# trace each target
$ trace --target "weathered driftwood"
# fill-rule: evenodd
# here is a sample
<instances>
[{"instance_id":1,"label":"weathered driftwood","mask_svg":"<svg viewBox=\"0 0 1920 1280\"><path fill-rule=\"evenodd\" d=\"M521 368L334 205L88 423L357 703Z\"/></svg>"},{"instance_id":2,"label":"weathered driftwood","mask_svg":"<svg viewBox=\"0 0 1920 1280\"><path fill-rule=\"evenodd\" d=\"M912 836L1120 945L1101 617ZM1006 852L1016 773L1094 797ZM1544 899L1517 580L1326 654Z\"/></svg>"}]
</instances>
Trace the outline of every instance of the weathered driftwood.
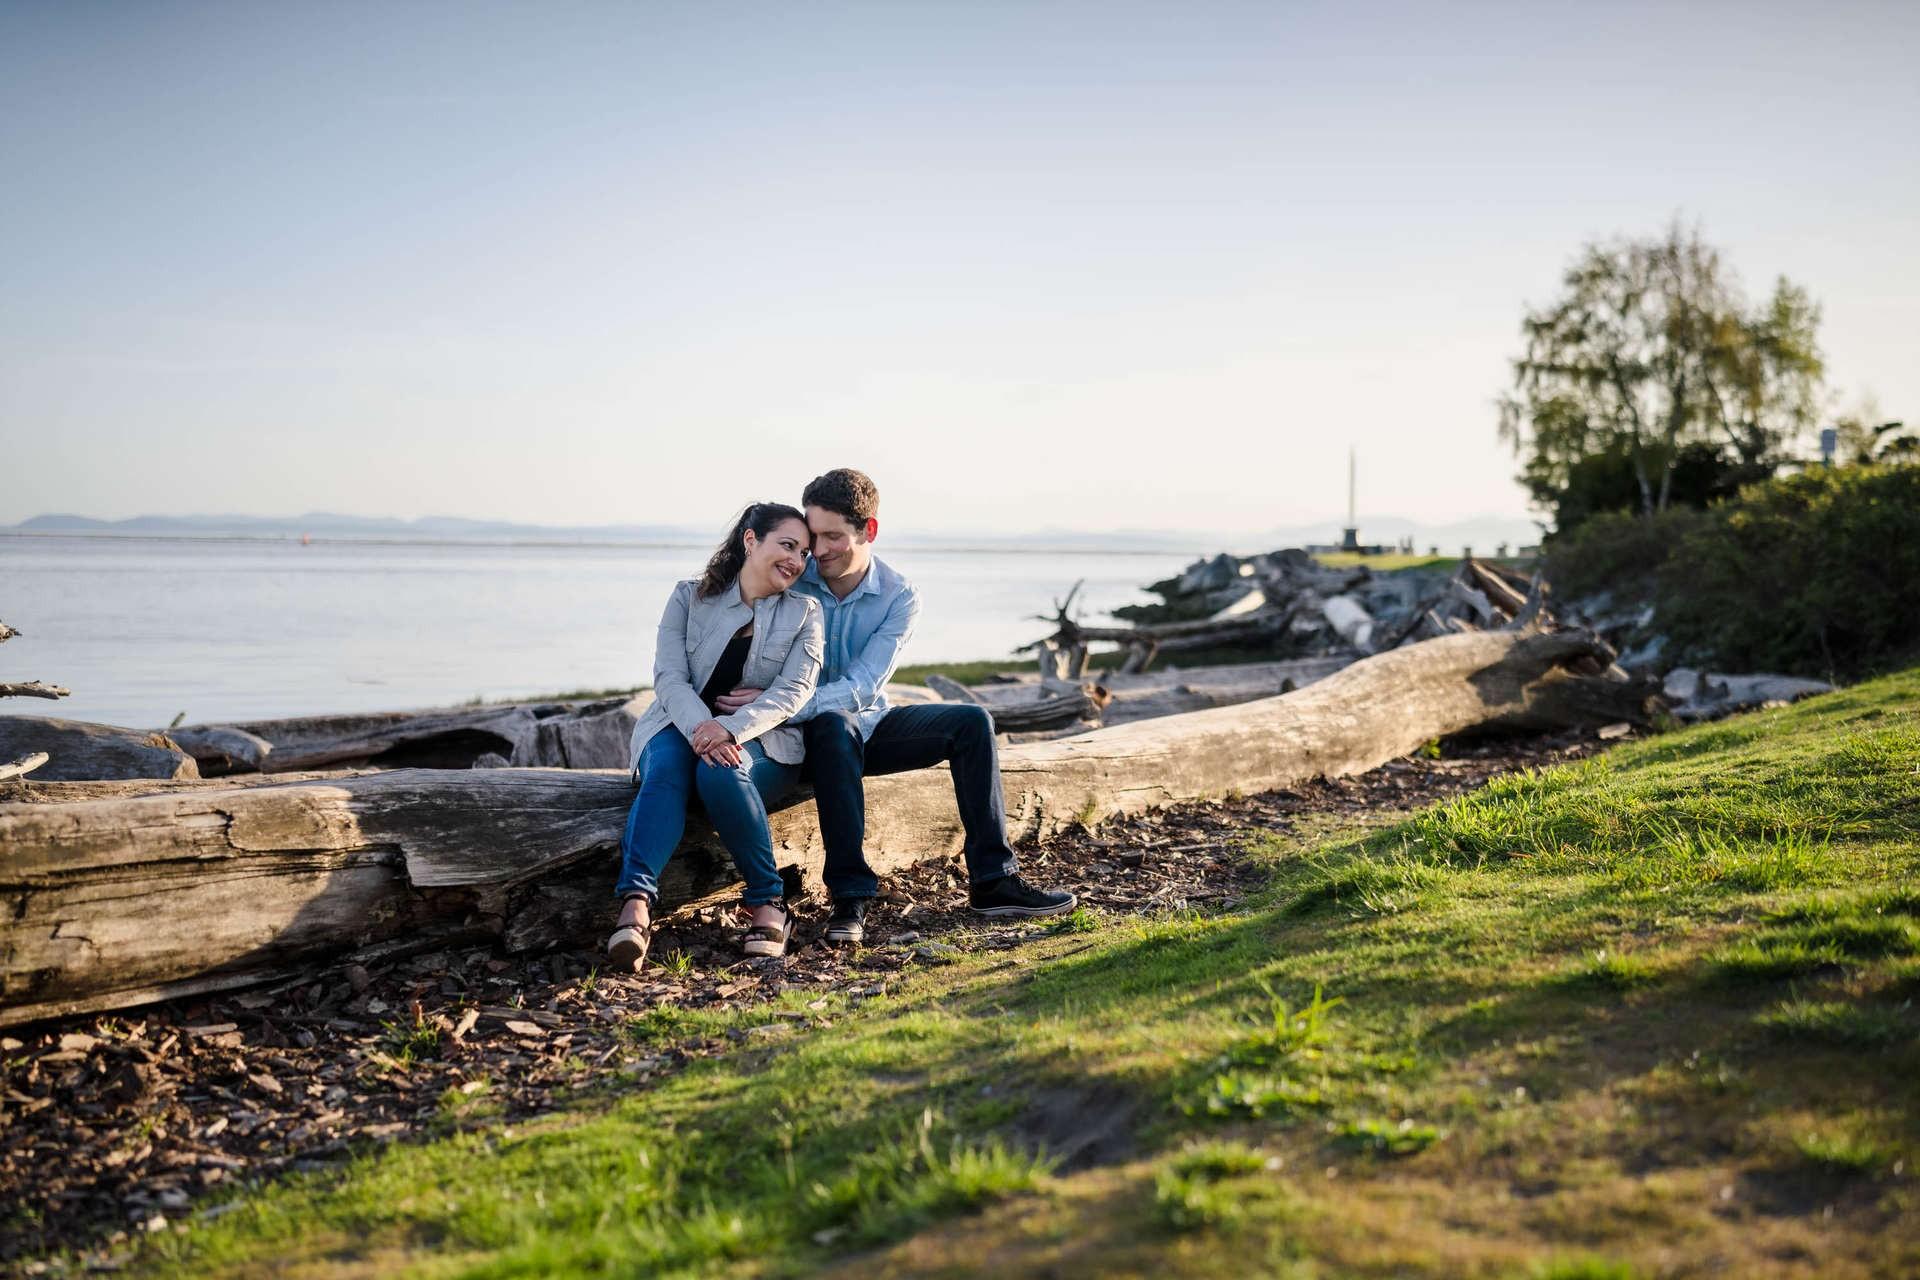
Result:
<instances>
[{"instance_id":1,"label":"weathered driftwood","mask_svg":"<svg viewBox=\"0 0 1920 1280\"><path fill-rule=\"evenodd\" d=\"M558 702L514 704L408 712L320 716L184 727L172 734L198 761L206 777L255 771L281 773L357 766L467 768L488 757L528 767L617 768L626 765L629 739L638 711L650 694L637 705L625 697L582 704Z\"/></svg>"},{"instance_id":2,"label":"weathered driftwood","mask_svg":"<svg viewBox=\"0 0 1920 1280\"><path fill-rule=\"evenodd\" d=\"M1043 678L1073 681L1085 675L1091 643L1118 643L1128 650L1121 670L1129 673L1144 671L1161 652L1249 644L1282 633L1292 621L1297 605L1276 608L1262 602L1248 610L1230 607L1217 615L1196 620L1128 627L1086 627L1071 615L1072 600L1083 584L1077 581L1064 601L1055 601L1055 614L1035 619L1055 625L1051 635L1014 649L1016 653L1032 651L1038 655ZM1244 582L1232 590L1234 604L1242 603L1260 588Z\"/></svg>"},{"instance_id":3,"label":"weathered driftwood","mask_svg":"<svg viewBox=\"0 0 1920 1280\"><path fill-rule=\"evenodd\" d=\"M1277 654L1359 655L1466 631L1510 627L1551 630L1556 624L1545 608L1545 584L1503 563L1466 557L1450 574L1420 567L1377 574L1362 566L1339 568L1322 565L1303 549L1293 548L1245 558L1224 555L1194 564L1182 576L1148 587L1167 603L1116 611L1139 624L1131 629L1070 627L1058 620L1054 640L1067 643L1112 642L1126 649L1125 671L1145 670L1159 653L1183 647L1266 648ZM1596 657L1590 671L1597 674L1608 665Z\"/></svg>"},{"instance_id":4,"label":"weathered driftwood","mask_svg":"<svg viewBox=\"0 0 1920 1280\"><path fill-rule=\"evenodd\" d=\"M70 696L70 689L36 680L22 683L0 682L0 697L34 697L54 700ZM23 633L0 621L0 644Z\"/></svg>"},{"instance_id":5,"label":"weathered driftwood","mask_svg":"<svg viewBox=\"0 0 1920 1280\"><path fill-rule=\"evenodd\" d=\"M0 698L13 697L35 697L54 700L70 696L70 690L63 687L46 684L37 680L24 683L12 683L0 682ZM18 778L42 768L49 762L50 754L42 750L34 750L8 761L0 754L0 781ZM22 633L0 621L0 644ZM4 731L0 729L0 741L4 740Z\"/></svg>"},{"instance_id":6,"label":"weathered driftwood","mask_svg":"<svg viewBox=\"0 0 1920 1280\"><path fill-rule=\"evenodd\" d=\"M633 790L624 772L406 769L335 778L239 787L216 781L131 797L0 804L0 888L9 908L0 920L0 1025L228 987L299 973L333 956L439 946L454 938L494 938L522 950L605 928L616 844ZM1542 715L1567 701L1556 689L1602 682L1567 676L1562 667L1594 650L1582 635L1497 632L1453 636L1365 659L1292 694L1008 748L1001 758L1011 836L1023 841L1067 825L1233 791L1252 792L1365 770L1438 737L1496 719ZM957 849L961 835L948 775L939 768L869 780L868 856L880 871ZM669 904L729 887L734 875L707 835L696 833L672 863L662 891ZM817 867L821 853L810 799L801 797L772 817L783 859ZM1609 706L1605 722L1632 718Z\"/></svg>"},{"instance_id":7,"label":"weathered driftwood","mask_svg":"<svg viewBox=\"0 0 1920 1280\"><path fill-rule=\"evenodd\" d=\"M332 782L377 772L373 770L346 770L342 771L318 771L280 775L245 774L213 780L197 779L132 779L47 782L36 779L14 779L0 784L0 803L64 804L155 795L184 791L207 791L216 786L222 789L247 788L296 782Z\"/></svg>"},{"instance_id":8,"label":"weathered driftwood","mask_svg":"<svg viewBox=\"0 0 1920 1280\"><path fill-rule=\"evenodd\" d=\"M1113 697L1103 712L1104 724L1114 725L1215 707L1229 706L1275 696L1303 688L1353 663L1352 656L1326 656L1269 663L1248 664L1167 672L1108 676L1102 681Z\"/></svg>"},{"instance_id":9,"label":"weathered driftwood","mask_svg":"<svg viewBox=\"0 0 1920 1280\"><path fill-rule=\"evenodd\" d=\"M6 715L0 717L0 759L45 751L52 759L36 771L36 781L66 781L126 778L199 778L194 759L176 747L164 734L56 718Z\"/></svg>"},{"instance_id":10,"label":"weathered driftwood","mask_svg":"<svg viewBox=\"0 0 1920 1280\"><path fill-rule=\"evenodd\" d=\"M984 700L958 681L939 673L926 676L926 684L945 701L969 702L978 705L986 705Z\"/></svg>"},{"instance_id":11,"label":"weathered driftwood","mask_svg":"<svg viewBox=\"0 0 1920 1280\"><path fill-rule=\"evenodd\" d=\"M257 773L265 770L267 758L272 751L272 743L257 735L236 726L188 726L169 730L168 735L180 748L195 758L203 776L214 777L237 773Z\"/></svg>"},{"instance_id":12,"label":"weathered driftwood","mask_svg":"<svg viewBox=\"0 0 1920 1280\"><path fill-rule=\"evenodd\" d=\"M1352 663L1356 658L1350 655L1133 673L1123 671L1103 673L1099 687L1109 699L1101 709L1101 725L1108 726L1272 697L1304 687ZM1039 685L1026 682L979 685L966 691L997 714L1002 706L1021 704L1039 697Z\"/></svg>"},{"instance_id":13,"label":"weathered driftwood","mask_svg":"<svg viewBox=\"0 0 1920 1280\"><path fill-rule=\"evenodd\" d=\"M1021 692L1013 696L989 700L951 678L936 673L927 677L926 684L947 701L963 702L986 707L997 733L1022 733L1060 729L1075 725L1097 724L1108 696L1102 687L1044 680L1038 685L1017 685L1011 687Z\"/></svg>"},{"instance_id":14,"label":"weathered driftwood","mask_svg":"<svg viewBox=\"0 0 1920 1280\"><path fill-rule=\"evenodd\" d=\"M1674 717L1683 721L1711 720L1741 710L1773 704L1791 703L1802 698L1832 691L1833 686L1824 682L1775 674L1731 675L1681 667L1668 672L1664 682L1664 692Z\"/></svg>"},{"instance_id":15,"label":"weathered driftwood","mask_svg":"<svg viewBox=\"0 0 1920 1280\"><path fill-rule=\"evenodd\" d=\"M50 685L37 680L23 683L0 683L0 697L33 697L54 700L70 696L70 690L60 686Z\"/></svg>"},{"instance_id":16,"label":"weathered driftwood","mask_svg":"<svg viewBox=\"0 0 1920 1280\"><path fill-rule=\"evenodd\" d=\"M1525 605L1527 592L1524 588L1517 588L1489 564L1470 558L1463 563L1462 570L1473 578L1473 584L1487 601L1498 607L1507 618L1513 618Z\"/></svg>"},{"instance_id":17,"label":"weathered driftwood","mask_svg":"<svg viewBox=\"0 0 1920 1280\"><path fill-rule=\"evenodd\" d=\"M49 757L46 752L36 752L0 765L0 782L21 777L48 763Z\"/></svg>"},{"instance_id":18,"label":"weathered driftwood","mask_svg":"<svg viewBox=\"0 0 1920 1280\"><path fill-rule=\"evenodd\" d=\"M1363 605L1351 596L1341 595L1324 600L1321 605L1321 614L1344 642L1363 653L1371 651L1375 622Z\"/></svg>"}]
</instances>

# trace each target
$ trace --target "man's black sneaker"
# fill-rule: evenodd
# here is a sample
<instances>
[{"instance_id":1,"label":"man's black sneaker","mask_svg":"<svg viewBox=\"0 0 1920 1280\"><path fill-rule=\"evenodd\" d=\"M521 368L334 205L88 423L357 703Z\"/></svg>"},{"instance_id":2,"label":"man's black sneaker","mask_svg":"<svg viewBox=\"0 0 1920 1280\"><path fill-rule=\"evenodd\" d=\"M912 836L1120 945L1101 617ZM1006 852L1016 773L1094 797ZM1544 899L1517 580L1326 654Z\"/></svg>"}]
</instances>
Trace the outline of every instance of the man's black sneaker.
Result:
<instances>
[{"instance_id":1,"label":"man's black sneaker","mask_svg":"<svg viewBox=\"0 0 1920 1280\"><path fill-rule=\"evenodd\" d=\"M970 908L977 914L999 917L1032 917L1053 915L1070 911L1077 905L1077 897L1070 892L1038 889L1028 884L1017 873L973 886L970 891Z\"/></svg>"},{"instance_id":2,"label":"man's black sneaker","mask_svg":"<svg viewBox=\"0 0 1920 1280\"><path fill-rule=\"evenodd\" d=\"M826 932L826 940L831 943L846 944L860 944L864 938L864 913L869 901L865 897L834 901Z\"/></svg>"}]
</instances>

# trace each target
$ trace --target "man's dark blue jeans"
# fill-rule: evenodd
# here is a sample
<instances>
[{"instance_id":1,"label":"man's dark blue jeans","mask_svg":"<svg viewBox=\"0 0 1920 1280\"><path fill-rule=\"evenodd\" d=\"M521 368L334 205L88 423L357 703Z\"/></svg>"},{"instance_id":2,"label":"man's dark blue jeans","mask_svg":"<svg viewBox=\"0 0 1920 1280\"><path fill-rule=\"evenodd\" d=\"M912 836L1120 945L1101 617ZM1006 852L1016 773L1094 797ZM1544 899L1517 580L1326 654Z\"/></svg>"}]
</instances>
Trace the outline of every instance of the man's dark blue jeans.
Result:
<instances>
[{"instance_id":1,"label":"man's dark blue jeans","mask_svg":"<svg viewBox=\"0 0 1920 1280\"><path fill-rule=\"evenodd\" d=\"M812 780L825 850L824 882L835 901L875 897L879 883L864 854L865 806L863 778L923 768L949 761L957 804L965 833L964 854L972 885L1015 873L1018 859L1007 841L1004 800L991 718L984 708L970 704L900 706L887 711L864 743L851 712L824 712L803 724L806 743L805 775Z\"/></svg>"}]
</instances>

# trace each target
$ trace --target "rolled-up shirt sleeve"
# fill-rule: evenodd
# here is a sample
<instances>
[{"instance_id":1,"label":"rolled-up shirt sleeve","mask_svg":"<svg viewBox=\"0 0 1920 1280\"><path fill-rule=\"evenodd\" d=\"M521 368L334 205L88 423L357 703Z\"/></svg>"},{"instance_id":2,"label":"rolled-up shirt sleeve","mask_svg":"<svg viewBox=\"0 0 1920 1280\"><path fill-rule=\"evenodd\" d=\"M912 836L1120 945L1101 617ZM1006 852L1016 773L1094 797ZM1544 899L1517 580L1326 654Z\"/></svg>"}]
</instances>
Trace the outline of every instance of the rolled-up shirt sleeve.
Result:
<instances>
[{"instance_id":1,"label":"rolled-up shirt sleeve","mask_svg":"<svg viewBox=\"0 0 1920 1280\"><path fill-rule=\"evenodd\" d=\"M802 721L829 711L864 711L875 704L899 663L901 654L916 625L920 607L917 589L907 585L890 603L881 623L850 662L842 677L819 684L808 702L792 719Z\"/></svg>"}]
</instances>

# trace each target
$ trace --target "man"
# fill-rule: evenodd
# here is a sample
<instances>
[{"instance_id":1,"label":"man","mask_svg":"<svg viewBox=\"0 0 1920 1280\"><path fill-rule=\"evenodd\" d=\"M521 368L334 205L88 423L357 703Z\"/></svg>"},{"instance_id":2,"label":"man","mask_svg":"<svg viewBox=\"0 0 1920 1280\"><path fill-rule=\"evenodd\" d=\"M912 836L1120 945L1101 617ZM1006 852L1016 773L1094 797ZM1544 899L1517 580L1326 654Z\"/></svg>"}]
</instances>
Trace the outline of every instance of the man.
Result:
<instances>
[{"instance_id":1,"label":"man","mask_svg":"<svg viewBox=\"0 0 1920 1280\"><path fill-rule=\"evenodd\" d=\"M918 617L918 593L908 581L872 554L878 531L878 490L866 474L846 468L829 471L806 486L802 503L813 540L813 557L794 588L819 600L826 618L826 654L819 685L810 701L791 719L806 735L806 769L812 780L825 848L825 882L834 902L826 933L829 942L858 943L864 939L864 913L879 884L864 856L864 778L950 762L969 876L969 904L974 913L997 917L1046 916L1074 909L1074 894L1031 887L1017 873L1017 858L1006 839L1004 801L991 718L983 707L960 703L889 707L884 690ZM743 687L717 701L722 714L753 700L760 691Z\"/></svg>"}]
</instances>

